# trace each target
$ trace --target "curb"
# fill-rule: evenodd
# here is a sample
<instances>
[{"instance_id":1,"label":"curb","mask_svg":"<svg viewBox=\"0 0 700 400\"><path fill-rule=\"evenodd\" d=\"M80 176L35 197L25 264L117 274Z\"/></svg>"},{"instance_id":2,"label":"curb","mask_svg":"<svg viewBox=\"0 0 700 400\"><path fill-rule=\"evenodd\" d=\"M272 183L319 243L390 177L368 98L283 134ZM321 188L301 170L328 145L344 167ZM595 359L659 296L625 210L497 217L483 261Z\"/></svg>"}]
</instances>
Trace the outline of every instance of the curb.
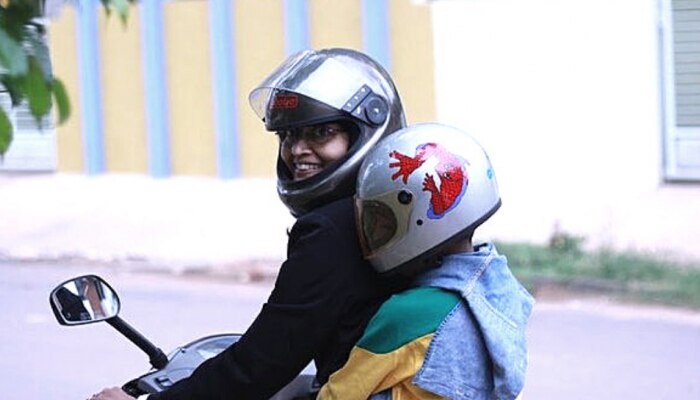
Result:
<instances>
[{"instance_id":1,"label":"curb","mask_svg":"<svg viewBox=\"0 0 700 400\"><path fill-rule=\"evenodd\" d=\"M99 260L77 255L68 255L52 257L43 256L27 257L9 257L5 254L0 253L0 265L20 265L24 266L41 265L53 265L89 267L99 270L111 270L139 274L169 275L175 277L213 279L241 283L272 283L276 279L279 268L283 260L273 259L250 259L233 261L222 263L201 263L167 262L134 257L114 258L107 260Z\"/></svg>"}]
</instances>

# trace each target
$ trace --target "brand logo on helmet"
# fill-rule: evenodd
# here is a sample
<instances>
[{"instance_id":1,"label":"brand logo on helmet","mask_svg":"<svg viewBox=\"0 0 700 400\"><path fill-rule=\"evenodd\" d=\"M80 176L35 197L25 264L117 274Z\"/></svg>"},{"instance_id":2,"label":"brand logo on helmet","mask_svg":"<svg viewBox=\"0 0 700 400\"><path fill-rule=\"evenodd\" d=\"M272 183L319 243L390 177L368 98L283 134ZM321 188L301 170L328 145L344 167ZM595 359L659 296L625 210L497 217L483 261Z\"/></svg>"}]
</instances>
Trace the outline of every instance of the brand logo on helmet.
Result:
<instances>
[{"instance_id":1,"label":"brand logo on helmet","mask_svg":"<svg viewBox=\"0 0 700 400\"><path fill-rule=\"evenodd\" d=\"M294 95L276 95L273 101L272 109L292 109L297 108L299 101L298 96Z\"/></svg>"},{"instance_id":2,"label":"brand logo on helmet","mask_svg":"<svg viewBox=\"0 0 700 400\"><path fill-rule=\"evenodd\" d=\"M397 180L400 176L404 184L408 184L408 178L430 158L435 157L438 162L434 169L440 181L439 187L432 174L426 173L423 182L423 191L430 193L430 205L426 215L431 219L440 219L459 204L466 190L468 183L467 171L465 166L468 162L439 145L434 143L427 143L417 146L415 155L411 157L394 150L388 155L397 161L389 163L389 168L399 168L392 176L392 180Z\"/></svg>"}]
</instances>

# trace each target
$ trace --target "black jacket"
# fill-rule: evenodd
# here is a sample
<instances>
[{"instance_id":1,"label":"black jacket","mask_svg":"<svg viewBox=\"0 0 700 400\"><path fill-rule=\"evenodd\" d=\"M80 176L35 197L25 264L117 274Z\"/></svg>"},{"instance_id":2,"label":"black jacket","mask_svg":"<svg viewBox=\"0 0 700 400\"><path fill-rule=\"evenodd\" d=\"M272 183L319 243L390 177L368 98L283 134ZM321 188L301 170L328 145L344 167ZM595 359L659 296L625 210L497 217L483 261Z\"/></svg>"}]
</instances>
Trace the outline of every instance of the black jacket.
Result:
<instances>
[{"instance_id":1,"label":"black jacket","mask_svg":"<svg viewBox=\"0 0 700 400\"><path fill-rule=\"evenodd\" d=\"M351 349L362 334L366 325L377 309L390 293L390 286L377 275L369 264L363 260L357 237L351 198L344 198L321 207L300 217L293 226L289 236L287 259L282 265L273 291L254 322L240 340L222 353L202 364L190 378L179 382L162 394L152 395L148 399L194 399L198 400L219 399L268 399L292 379L313 359L317 368L317 378L322 385L330 375L345 364Z\"/></svg>"}]
</instances>

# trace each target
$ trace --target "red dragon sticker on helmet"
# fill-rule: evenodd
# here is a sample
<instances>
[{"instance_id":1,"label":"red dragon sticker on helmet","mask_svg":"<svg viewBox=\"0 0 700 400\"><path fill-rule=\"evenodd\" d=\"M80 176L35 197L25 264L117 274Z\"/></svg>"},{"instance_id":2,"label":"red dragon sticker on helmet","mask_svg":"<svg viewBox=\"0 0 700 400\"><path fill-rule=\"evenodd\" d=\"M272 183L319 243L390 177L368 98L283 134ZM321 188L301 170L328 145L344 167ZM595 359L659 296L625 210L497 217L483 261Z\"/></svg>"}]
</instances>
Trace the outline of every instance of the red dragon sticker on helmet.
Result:
<instances>
[{"instance_id":1,"label":"red dragon sticker on helmet","mask_svg":"<svg viewBox=\"0 0 700 400\"><path fill-rule=\"evenodd\" d=\"M466 190L468 183L468 178L465 166L468 162L450 152L440 145L433 143L427 143L417 146L415 156L411 157L394 150L388 156L397 160L389 164L389 168L399 168L391 177L393 181L401 177L404 184L408 182L409 176L427 160L434 156L438 161L435 170L440 181L439 188L432 174L426 173L423 183L423 191L430 192L431 196L427 216L431 219L439 219L459 204Z\"/></svg>"},{"instance_id":2,"label":"red dragon sticker on helmet","mask_svg":"<svg viewBox=\"0 0 700 400\"><path fill-rule=\"evenodd\" d=\"M297 108L299 103L299 99L297 95L290 95L286 94L284 95L280 94L275 96L272 103L272 109L292 109Z\"/></svg>"}]
</instances>

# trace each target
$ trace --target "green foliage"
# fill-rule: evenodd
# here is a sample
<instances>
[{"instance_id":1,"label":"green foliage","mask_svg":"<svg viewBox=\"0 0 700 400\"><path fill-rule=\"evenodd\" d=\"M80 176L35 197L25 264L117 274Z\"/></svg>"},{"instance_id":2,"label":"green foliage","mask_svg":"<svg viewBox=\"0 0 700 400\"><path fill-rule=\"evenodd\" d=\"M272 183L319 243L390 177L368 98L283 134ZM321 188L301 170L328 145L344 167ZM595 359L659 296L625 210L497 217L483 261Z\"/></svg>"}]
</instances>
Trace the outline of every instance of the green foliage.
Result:
<instances>
[{"instance_id":1,"label":"green foliage","mask_svg":"<svg viewBox=\"0 0 700 400\"><path fill-rule=\"evenodd\" d=\"M9 93L13 108L25 101L28 103L31 113L38 122L49 113L55 104L59 124L69 119L71 109L70 101L63 83L51 73L49 51L44 41L45 28L37 18L41 16L45 0L0 0L0 82L2 91ZM7 113L10 110L0 109L0 158L8 149L13 139L13 128ZM100 0L108 16L114 10L125 24L129 11L129 5L137 0Z\"/></svg>"},{"instance_id":2,"label":"green foliage","mask_svg":"<svg viewBox=\"0 0 700 400\"><path fill-rule=\"evenodd\" d=\"M38 121L41 116L45 115L49 112L51 105L51 91L50 81L45 78L45 75L37 59L33 57L30 60L29 70L24 81L25 85L24 89L24 93L27 97L32 115L36 117Z\"/></svg>"},{"instance_id":3,"label":"green foliage","mask_svg":"<svg viewBox=\"0 0 700 400\"><path fill-rule=\"evenodd\" d=\"M10 121L8 117L4 111L0 107L0 132L8 132L4 135L0 133L0 159L7 150L8 149L12 139L12 126Z\"/></svg>"},{"instance_id":4,"label":"green foliage","mask_svg":"<svg viewBox=\"0 0 700 400\"><path fill-rule=\"evenodd\" d=\"M136 0L101 0L107 14L107 15L111 15L111 10L115 10L124 24L126 24L128 15L129 7L129 3Z\"/></svg>"},{"instance_id":5,"label":"green foliage","mask_svg":"<svg viewBox=\"0 0 700 400\"><path fill-rule=\"evenodd\" d=\"M58 120L59 124L64 123L69 117L71 108L70 103L64 84L57 78L53 78L52 85L52 91L54 98L55 103L58 114Z\"/></svg>"},{"instance_id":6,"label":"green foliage","mask_svg":"<svg viewBox=\"0 0 700 400\"><path fill-rule=\"evenodd\" d=\"M27 57L21 45L13 37L9 35L4 26L0 26L0 65L2 65L5 70L7 75L14 77L21 76L27 73L28 67Z\"/></svg>"},{"instance_id":7,"label":"green foliage","mask_svg":"<svg viewBox=\"0 0 700 400\"><path fill-rule=\"evenodd\" d=\"M561 232L557 231L552 234L549 241L549 248L556 252L565 253L570 253L577 254L581 253L582 246L585 239L580 236L576 236L565 232Z\"/></svg>"},{"instance_id":8,"label":"green foliage","mask_svg":"<svg viewBox=\"0 0 700 400\"><path fill-rule=\"evenodd\" d=\"M520 243L497 243L499 250L507 256L512 270L529 289L537 294L538 287L545 284L554 284L570 290L593 292L613 297L682 306L700 308L700 265L685 265L651 255L605 250L593 252L584 252L580 247L567 245L563 246L566 250L556 246L542 246Z\"/></svg>"}]
</instances>

